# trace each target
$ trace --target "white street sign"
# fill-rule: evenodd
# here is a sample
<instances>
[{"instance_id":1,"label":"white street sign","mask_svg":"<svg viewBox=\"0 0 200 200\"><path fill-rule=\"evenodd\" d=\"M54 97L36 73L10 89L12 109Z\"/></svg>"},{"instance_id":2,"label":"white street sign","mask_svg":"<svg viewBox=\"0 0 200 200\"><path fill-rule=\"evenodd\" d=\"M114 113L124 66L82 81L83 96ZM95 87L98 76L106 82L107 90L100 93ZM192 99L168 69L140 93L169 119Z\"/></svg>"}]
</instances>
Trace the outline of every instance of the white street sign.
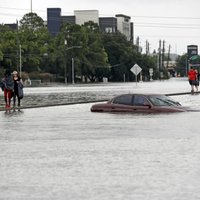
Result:
<instances>
[{"instance_id":1,"label":"white street sign","mask_svg":"<svg viewBox=\"0 0 200 200\"><path fill-rule=\"evenodd\" d=\"M142 68L138 65L136 64L129 70L137 76L142 70Z\"/></svg>"}]
</instances>

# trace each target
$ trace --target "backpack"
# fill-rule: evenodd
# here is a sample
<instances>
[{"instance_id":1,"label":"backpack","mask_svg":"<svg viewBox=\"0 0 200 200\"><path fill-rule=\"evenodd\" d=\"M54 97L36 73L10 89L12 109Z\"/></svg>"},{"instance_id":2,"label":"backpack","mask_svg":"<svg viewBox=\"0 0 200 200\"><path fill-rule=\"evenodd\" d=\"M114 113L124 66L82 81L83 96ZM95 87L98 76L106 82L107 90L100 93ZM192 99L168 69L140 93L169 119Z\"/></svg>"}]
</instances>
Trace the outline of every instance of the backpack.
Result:
<instances>
[{"instance_id":1,"label":"backpack","mask_svg":"<svg viewBox=\"0 0 200 200\"><path fill-rule=\"evenodd\" d=\"M23 90L23 85L20 81L18 84L18 95L20 99L22 99L24 95Z\"/></svg>"}]
</instances>

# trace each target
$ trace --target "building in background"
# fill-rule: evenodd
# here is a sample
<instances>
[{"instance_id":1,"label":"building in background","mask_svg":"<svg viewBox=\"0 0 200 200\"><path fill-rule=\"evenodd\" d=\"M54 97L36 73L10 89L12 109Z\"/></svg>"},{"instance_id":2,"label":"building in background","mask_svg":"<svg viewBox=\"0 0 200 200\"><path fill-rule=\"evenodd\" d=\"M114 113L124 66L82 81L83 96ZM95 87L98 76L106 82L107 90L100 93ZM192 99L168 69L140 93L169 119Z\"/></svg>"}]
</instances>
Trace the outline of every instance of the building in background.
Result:
<instances>
[{"instance_id":1,"label":"building in background","mask_svg":"<svg viewBox=\"0 0 200 200\"><path fill-rule=\"evenodd\" d=\"M127 39L128 40L130 41L132 37L131 33L132 33L131 27L132 28L130 19L132 18L130 17L122 14L119 14L115 15L115 16L117 20L117 30L121 33L125 35Z\"/></svg>"},{"instance_id":2,"label":"building in background","mask_svg":"<svg viewBox=\"0 0 200 200\"><path fill-rule=\"evenodd\" d=\"M97 10L76 10L74 11L75 19L76 24L81 25L83 25L85 22L92 21L95 23L97 23L99 26L99 11Z\"/></svg>"},{"instance_id":3,"label":"building in background","mask_svg":"<svg viewBox=\"0 0 200 200\"><path fill-rule=\"evenodd\" d=\"M50 33L54 36L58 34L60 30L60 28L63 23L67 23L74 24L82 25L86 22L91 21L98 24L101 30L102 31L108 33L114 33L118 31L126 36L127 40L132 41L133 41L133 23L129 20L131 20L131 17L122 14L118 14L114 17L103 17L99 18L99 11L97 10L75 10L74 12L74 16L61 16L61 9L59 8L47 8L47 19L48 29Z\"/></svg>"},{"instance_id":4,"label":"building in background","mask_svg":"<svg viewBox=\"0 0 200 200\"><path fill-rule=\"evenodd\" d=\"M62 24L67 23L71 24L75 24L75 16L61 16L61 20Z\"/></svg>"},{"instance_id":5,"label":"building in background","mask_svg":"<svg viewBox=\"0 0 200 200\"><path fill-rule=\"evenodd\" d=\"M16 23L12 23L14 24L6 24L4 25L12 29L13 30L17 30L18 28L18 24Z\"/></svg>"},{"instance_id":6,"label":"building in background","mask_svg":"<svg viewBox=\"0 0 200 200\"><path fill-rule=\"evenodd\" d=\"M47 23L48 31L54 36L56 36L60 30L61 26L61 9L59 8L47 8Z\"/></svg>"},{"instance_id":7,"label":"building in background","mask_svg":"<svg viewBox=\"0 0 200 200\"><path fill-rule=\"evenodd\" d=\"M62 24L66 23L82 25L86 22L91 21L99 25L101 31L108 33L115 33L118 31L126 36L127 40L133 42L134 40L134 30L133 24L131 21L131 17L127 16L128 15L118 14L114 16L116 17L99 17L99 11L97 10L76 10L74 11L74 15L64 16L61 15L61 8L47 8L47 21L44 22L44 25L47 26L48 30L51 35L56 36L60 31ZM17 29L17 24L5 24L8 26L13 29Z\"/></svg>"},{"instance_id":8,"label":"building in background","mask_svg":"<svg viewBox=\"0 0 200 200\"><path fill-rule=\"evenodd\" d=\"M108 33L115 33L117 30L117 19L113 17L101 17L103 18L99 18L99 25L102 31Z\"/></svg>"}]
</instances>

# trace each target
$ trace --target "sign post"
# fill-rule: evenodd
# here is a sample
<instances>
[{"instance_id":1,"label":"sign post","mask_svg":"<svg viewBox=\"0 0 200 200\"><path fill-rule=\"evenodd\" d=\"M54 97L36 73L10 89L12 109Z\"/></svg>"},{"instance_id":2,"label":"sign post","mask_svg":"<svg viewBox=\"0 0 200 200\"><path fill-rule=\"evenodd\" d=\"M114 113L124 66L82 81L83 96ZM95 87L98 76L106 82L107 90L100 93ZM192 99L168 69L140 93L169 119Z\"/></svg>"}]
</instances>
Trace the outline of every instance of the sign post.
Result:
<instances>
[{"instance_id":1,"label":"sign post","mask_svg":"<svg viewBox=\"0 0 200 200\"><path fill-rule=\"evenodd\" d=\"M142 70L140 66L136 64L129 70L135 75L136 84L137 86L137 76Z\"/></svg>"},{"instance_id":2,"label":"sign post","mask_svg":"<svg viewBox=\"0 0 200 200\"><path fill-rule=\"evenodd\" d=\"M186 65L187 63L186 70L187 68L186 72L187 74L187 70L190 70L190 66L192 63L191 62L191 58L194 56L198 55L198 46L196 45L188 45L187 48L187 61Z\"/></svg>"},{"instance_id":3,"label":"sign post","mask_svg":"<svg viewBox=\"0 0 200 200\"><path fill-rule=\"evenodd\" d=\"M149 68L150 80L151 81L153 81L152 77L153 75L153 68Z\"/></svg>"}]
</instances>

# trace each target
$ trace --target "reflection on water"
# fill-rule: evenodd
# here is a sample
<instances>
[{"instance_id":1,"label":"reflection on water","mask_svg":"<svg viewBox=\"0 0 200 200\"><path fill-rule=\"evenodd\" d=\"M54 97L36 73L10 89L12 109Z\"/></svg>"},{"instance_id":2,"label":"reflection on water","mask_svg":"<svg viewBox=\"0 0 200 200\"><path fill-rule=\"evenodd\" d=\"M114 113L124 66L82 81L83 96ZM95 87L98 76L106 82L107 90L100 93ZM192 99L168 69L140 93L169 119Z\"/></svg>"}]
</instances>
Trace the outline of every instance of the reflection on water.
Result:
<instances>
[{"instance_id":1,"label":"reflection on water","mask_svg":"<svg viewBox=\"0 0 200 200\"><path fill-rule=\"evenodd\" d=\"M0 111L0 199L25 199L94 200L115 200L128 199L144 200L148 199L161 200L195 200L200 199L199 192L199 184L200 148L199 123L200 113L196 112L165 114L128 114L90 113L92 103L65 106L31 109L7 113ZM106 86L82 87L73 87L51 88L47 91L47 88L27 88L23 103L46 103L64 101L69 102L79 99L99 99L123 92L128 92L132 90L140 92L156 92L161 91L165 93L181 91L182 92L188 90L188 84L180 81L174 82L170 81L162 83L143 83L137 87L133 84L116 84ZM173 96L184 105L200 107L200 95Z\"/></svg>"},{"instance_id":2,"label":"reflection on water","mask_svg":"<svg viewBox=\"0 0 200 200\"><path fill-rule=\"evenodd\" d=\"M4 111L5 115L8 115L9 117L12 116L17 116L22 114L25 112L21 109L11 109Z\"/></svg>"}]
</instances>

